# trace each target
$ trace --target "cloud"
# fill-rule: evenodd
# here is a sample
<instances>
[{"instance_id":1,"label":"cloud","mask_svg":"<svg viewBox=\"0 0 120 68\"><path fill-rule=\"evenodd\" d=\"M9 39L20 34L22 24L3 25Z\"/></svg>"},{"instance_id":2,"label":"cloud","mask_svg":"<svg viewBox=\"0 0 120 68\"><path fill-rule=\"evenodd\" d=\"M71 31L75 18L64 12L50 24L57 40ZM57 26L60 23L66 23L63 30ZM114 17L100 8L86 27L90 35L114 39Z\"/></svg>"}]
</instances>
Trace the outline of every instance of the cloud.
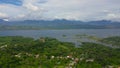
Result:
<instances>
[{"instance_id":1,"label":"cloud","mask_svg":"<svg viewBox=\"0 0 120 68\"><path fill-rule=\"evenodd\" d=\"M8 17L7 14L3 13L0 13L0 18L7 18Z\"/></svg>"},{"instance_id":2,"label":"cloud","mask_svg":"<svg viewBox=\"0 0 120 68\"><path fill-rule=\"evenodd\" d=\"M120 14L117 14L111 13L107 15L106 18L106 19L116 21L120 21Z\"/></svg>"},{"instance_id":3,"label":"cloud","mask_svg":"<svg viewBox=\"0 0 120 68\"><path fill-rule=\"evenodd\" d=\"M18 15L26 12L26 10L20 6L16 6L9 4L4 4L0 5L0 13L3 13L7 15L7 18L12 19L13 19Z\"/></svg>"},{"instance_id":4,"label":"cloud","mask_svg":"<svg viewBox=\"0 0 120 68\"><path fill-rule=\"evenodd\" d=\"M2 19L5 21L10 21L7 19Z\"/></svg>"},{"instance_id":5,"label":"cloud","mask_svg":"<svg viewBox=\"0 0 120 68\"><path fill-rule=\"evenodd\" d=\"M24 6L28 9L32 10L33 11L37 11L38 9L38 7L33 5L30 3L28 4L27 4Z\"/></svg>"},{"instance_id":6,"label":"cloud","mask_svg":"<svg viewBox=\"0 0 120 68\"><path fill-rule=\"evenodd\" d=\"M104 20L102 19L109 20L117 20L117 22L120 18L120 6L119 8L120 4L119 5L120 1L118 0L113 0L115 1L111 0L20 0L22 1L22 5L21 6L9 4L0 4L0 13L2 13L6 14L9 18L9 20L25 20L29 19L32 20L30 19L38 20L45 19L43 20L60 19L77 20L87 21L98 20Z\"/></svg>"},{"instance_id":7,"label":"cloud","mask_svg":"<svg viewBox=\"0 0 120 68\"><path fill-rule=\"evenodd\" d=\"M37 0L24 0L23 3L23 5L22 6L26 8L27 9L28 9L32 11L36 11L40 8L39 7L32 4L37 3Z\"/></svg>"}]
</instances>

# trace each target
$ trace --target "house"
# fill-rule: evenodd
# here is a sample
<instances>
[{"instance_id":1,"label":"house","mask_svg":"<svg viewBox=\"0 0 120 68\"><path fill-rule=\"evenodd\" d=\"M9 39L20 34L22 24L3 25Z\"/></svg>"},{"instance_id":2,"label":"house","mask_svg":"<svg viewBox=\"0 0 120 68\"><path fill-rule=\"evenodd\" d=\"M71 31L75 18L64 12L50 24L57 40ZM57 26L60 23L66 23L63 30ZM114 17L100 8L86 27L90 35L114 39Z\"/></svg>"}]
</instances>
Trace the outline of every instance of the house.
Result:
<instances>
[{"instance_id":1,"label":"house","mask_svg":"<svg viewBox=\"0 0 120 68\"><path fill-rule=\"evenodd\" d=\"M51 56L51 59L54 59L55 57L56 56Z\"/></svg>"},{"instance_id":2,"label":"house","mask_svg":"<svg viewBox=\"0 0 120 68\"><path fill-rule=\"evenodd\" d=\"M108 68L114 68L114 66L110 66L109 64Z\"/></svg>"},{"instance_id":3,"label":"house","mask_svg":"<svg viewBox=\"0 0 120 68\"><path fill-rule=\"evenodd\" d=\"M85 58L80 58L80 62L81 61Z\"/></svg>"},{"instance_id":4,"label":"house","mask_svg":"<svg viewBox=\"0 0 120 68\"><path fill-rule=\"evenodd\" d=\"M86 62L94 62L94 59L87 59Z\"/></svg>"},{"instance_id":5,"label":"house","mask_svg":"<svg viewBox=\"0 0 120 68\"><path fill-rule=\"evenodd\" d=\"M1 46L0 48L4 48L8 46L6 45Z\"/></svg>"},{"instance_id":6,"label":"house","mask_svg":"<svg viewBox=\"0 0 120 68\"><path fill-rule=\"evenodd\" d=\"M21 53L18 54L13 56L20 58L21 57Z\"/></svg>"},{"instance_id":7,"label":"house","mask_svg":"<svg viewBox=\"0 0 120 68\"><path fill-rule=\"evenodd\" d=\"M35 58L38 58L39 56L39 54L35 55Z\"/></svg>"},{"instance_id":8,"label":"house","mask_svg":"<svg viewBox=\"0 0 120 68\"><path fill-rule=\"evenodd\" d=\"M77 63L79 61L78 57L77 59L76 57L74 61Z\"/></svg>"},{"instance_id":9,"label":"house","mask_svg":"<svg viewBox=\"0 0 120 68\"><path fill-rule=\"evenodd\" d=\"M40 38L40 42L45 43L45 38Z\"/></svg>"}]
</instances>

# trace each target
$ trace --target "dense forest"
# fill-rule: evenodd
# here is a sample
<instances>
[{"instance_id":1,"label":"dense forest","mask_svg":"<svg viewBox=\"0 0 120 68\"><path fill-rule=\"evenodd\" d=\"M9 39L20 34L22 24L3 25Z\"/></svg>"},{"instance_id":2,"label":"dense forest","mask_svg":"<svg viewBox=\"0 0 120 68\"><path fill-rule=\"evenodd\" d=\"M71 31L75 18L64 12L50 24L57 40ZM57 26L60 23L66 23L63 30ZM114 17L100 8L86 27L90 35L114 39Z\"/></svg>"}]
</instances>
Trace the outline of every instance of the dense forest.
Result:
<instances>
[{"instance_id":1,"label":"dense forest","mask_svg":"<svg viewBox=\"0 0 120 68\"><path fill-rule=\"evenodd\" d=\"M80 46L76 47L73 43L65 42L60 42L59 40L52 38L45 38L41 37L41 38L36 40L32 38L23 37L19 36L8 36L4 37L0 37L0 68L119 68L120 66L120 48L112 48L108 46L105 46L101 44L99 44L88 42L82 42L82 44ZM119 43L117 43L116 44L120 45L119 44L120 38L119 41L114 40L116 38L118 38L119 37L115 37L115 38L113 38L113 45L115 41Z\"/></svg>"}]
</instances>

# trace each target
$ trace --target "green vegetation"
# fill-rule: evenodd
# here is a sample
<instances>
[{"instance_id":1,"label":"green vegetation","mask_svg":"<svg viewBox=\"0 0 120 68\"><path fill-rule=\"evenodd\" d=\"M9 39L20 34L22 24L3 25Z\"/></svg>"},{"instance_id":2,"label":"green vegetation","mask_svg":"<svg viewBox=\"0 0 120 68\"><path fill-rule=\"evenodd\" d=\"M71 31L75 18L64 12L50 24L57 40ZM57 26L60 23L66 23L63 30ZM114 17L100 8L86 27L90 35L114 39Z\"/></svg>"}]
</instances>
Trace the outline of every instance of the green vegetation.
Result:
<instances>
[{"instance_id":1,"label":"green vegetation","mask_svg":"<svg viewBox=\"0 0 120 68\"><path fill-rule=\"evenodd\" d=\"M62 35L62 37L66 37L68 35Z\"/></svg>"},{"instance_id":2,"label":"green vegetation","mask_svg":"<svg viewBox=\"0 0 120 68\"><path fill-rule=\"evenodd\" d=\"M85 34L76 34L78 35L74 35L78 38L85 38L97 41L101 39L99 38L98 37Z\"/></svg>"},{"instance_id":3,"label":"green vegetation","mask_svg":"<svg viewBox=\"0 0 120 68\"><path fill-rule=\"evenodd\" d=\"M101 40L100 41L104 43L111 44L114 46L119 46L120 48L120 37L118 36L113 36L115 37L111 37L105 38Z\"/></svg>"},{"instance_id":4,"label":"green vegetation","mask_svg":"<svg viewBox=\"0 0 120 68\"><path fill-rule=\"evenodd\" d=\"M56 39L52 38L41 38L37 40L35 40L31 38L27 38L19 36L14 36L12 37L9 36L5 37L0 37L0 68L71 68L69 67L76 68L102 68L106 67L108 68L112 67L117 68L120 66L120 48L112 48L98 44L86 42L83 42L81 46L77 47L72 43L66 42L61 42Z\"/></svg>"},{"instance_id":5,"label":"green vegetation","mask_svg":"<svg viewBox=\"0 0 120 68\"><path fill-rule=\"evenodd\" d=\"M86 38L97 41L101 39L100 38L93 36L89 36Z\"/></svg>"}]
</instances>

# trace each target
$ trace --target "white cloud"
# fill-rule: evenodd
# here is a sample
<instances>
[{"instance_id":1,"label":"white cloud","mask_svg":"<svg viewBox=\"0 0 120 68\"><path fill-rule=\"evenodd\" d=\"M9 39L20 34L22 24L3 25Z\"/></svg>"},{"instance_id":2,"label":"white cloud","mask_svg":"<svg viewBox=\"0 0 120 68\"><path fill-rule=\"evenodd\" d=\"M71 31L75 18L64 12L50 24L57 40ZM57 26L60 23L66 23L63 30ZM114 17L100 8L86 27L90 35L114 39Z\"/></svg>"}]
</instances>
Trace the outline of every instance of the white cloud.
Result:
<instances>
[{"instance_id":1,"label":"white cloud","mask_svg":"<svg viewBox=\"0 0 120 68\"><path fill-rule=\"evenodd\" d=\"M18 6L7 4L0 4L0 12L3 13L3 12L7 15L8 15L10 20L17 20L34 19L38 20L41 19L61 19L78 20L87 21L96 20L100 20L104 19L109 20L116 20L120 19L120 16L117 15L120 15L120 3L119 5L120 1L118 0L113 0L115 1L111 0L21 0L23 1L23 5L22 6Z\"/></svg>"},{"instance_id":2,"label":"white cloud","mask_svg":"<svg viewBox=\"0 0 120 68\"><path fill-rule=\"evenodd\" d=\"M5 21L10 21L7 19L2 19Z\"/></svg>"},{"instance_id":3,"label":"white cloud","mask_svg":"<svg viewBox=\"0 0 120 68\"><path fill-rule=\"evenodd\" d=\"M8 17L7 14L3 13L0 12L0 18L7 18Z\"/></svg>"},{"instance_id":4,"label":"white cloud","mask_svg":"<svg viewBox=\"0 0 120 68\"><path fill-rule=\"evenodd\" d=\"M107 15L106 18L107 20L120 21L120 13L118 14L111 13Z\"/></svg>"},{"instance_id":5,"label":"white cloud","mask_svg":"<svg viewBox=\"0 0 120 68\"><path fill-rule=\"evenodd\" d=\"M37 0L23 0L23 5L21 6L31 11L36 11L40 8L34 4L37 3Z\"/></svg>"},{"instance_id":6,"label":"white cloud","mask_svg":"<svg viewBox=\"0 0 120 68\"><path fill-rule=\"evenodd\" d=\"M25 17L25 15L23 14L21 14L16 17L21 18Z\"/></svg>"},{"instance_id":7,"label":"white cloud","mask_svg":"<svg viewBox=\"0 0 120 68\"><path fill-rule=\"evenodd\" d=\"M38 7L33 5L30 3L29 3L25 5L26 8L31 10L36 11L38 10Z\"/></svg>"},{"instance_id":8,"label":"white cloud","mask_svg":"<svg viewBox=\"0 0 120 68\"><path fill-rule=\"evenodd\" d=\"M118 16L114 14L108 14L107 17L112 18L116 18Z\"/></svg>"}]
</instances>

